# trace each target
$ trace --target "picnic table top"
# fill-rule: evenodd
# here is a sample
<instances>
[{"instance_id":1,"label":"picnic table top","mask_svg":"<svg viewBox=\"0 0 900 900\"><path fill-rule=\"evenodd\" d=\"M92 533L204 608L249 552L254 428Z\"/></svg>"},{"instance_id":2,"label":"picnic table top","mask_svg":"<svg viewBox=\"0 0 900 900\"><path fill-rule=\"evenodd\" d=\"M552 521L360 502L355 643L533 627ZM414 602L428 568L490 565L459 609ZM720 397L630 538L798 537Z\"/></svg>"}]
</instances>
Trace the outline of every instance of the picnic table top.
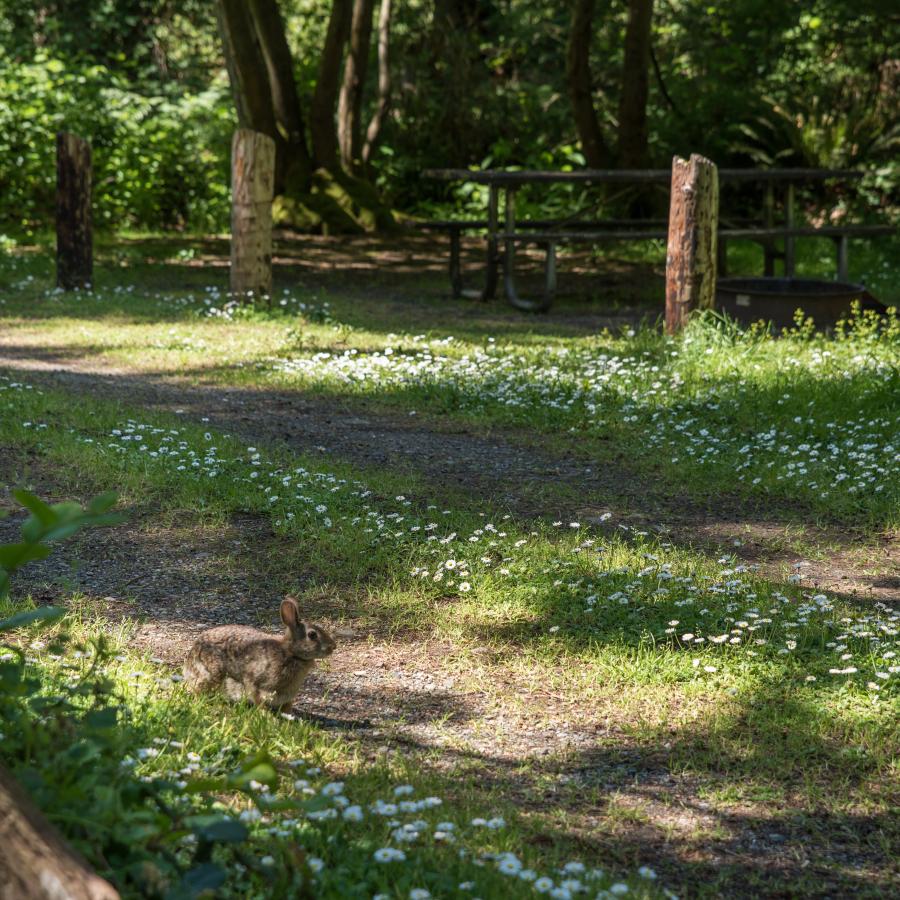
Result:
<instances>
[{"instance_id":1,"label":"picnic table top","mask_svg":"<svg viewBox=\"0 0 900 900\"><path fill-rule=\"evenodd\" d=\"M453 169L426 169L423 173L424 177L448 181L467 181L489 185L514 187L534 183L667 183L671 182L671 169L587 169L568 172L539 170L520 170L516 171ZM820 180L837 179L848 180L862 178L863 172L847 169L793 168L771 169L726 169L718 169L720 180L754 182Z\"/></svg>"}]
</instances>

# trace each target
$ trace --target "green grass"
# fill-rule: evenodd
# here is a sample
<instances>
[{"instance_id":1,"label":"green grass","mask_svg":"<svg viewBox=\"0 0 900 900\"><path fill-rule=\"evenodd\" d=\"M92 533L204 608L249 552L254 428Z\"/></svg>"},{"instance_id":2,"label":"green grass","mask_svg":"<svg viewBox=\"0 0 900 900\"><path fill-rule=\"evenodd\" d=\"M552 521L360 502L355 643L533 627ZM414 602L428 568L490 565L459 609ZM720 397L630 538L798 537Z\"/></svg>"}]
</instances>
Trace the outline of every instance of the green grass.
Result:
<instances>
[{"instance_id":1,"label":"green grass","mask_svg":"<svg viewBox=\"0 0 900 900\"><path fill-rule=\"evenodd\" d=\"M86 616L76 597L65 624L18 643L30 657L22 680L39 679L40 690L32 694L28 706L41 714L34 722L6 721L17 729L4 737L4 756L67 838L122 889L123 896L195 896L190 879L212 864L228 875L215 897L308 896L320 896L333 897L410 896L413 890L429 890L436 896L508 896L511 876L526 890L546 873L531 871L530 882L519 874L532 861L547 866L551 882L579 876L596 890L624 884L630 897L658 896L651 880L638 876L623 879L588 868L563 874L565 851L521 854L529 839L528 825L516 826L514 806L500 796L478 790L474 777L439 778L414 769L401 757L367 758L351 743L329 735L302 721L186 693L169 670L127 650L127 629L100 643L95 636L103 623ZM204 831L214 823L239 828L238 837L216 838L204 846ZM389 846L406 857L381 863L376 853Z\"/></svg>"},{"instance_id":2,"label":"green grass","mask_svg":"<svg viewBox=\"0 0 900 900\"><path fill-rule=\"evenodd\" d=\"M306 392L406 414L467 423L488 431L496 426L514 430L516 439L558 449L576 447L585 456L679 488L700 499L726 494L789 510L798 506L808 518L880 530L896 528L900 501L896 444L900 423L900 320L858 316L833 338L814 334L805 326L777 340L760 331L747 332L715 319L697 323L677 343L648 328L616 334L539 334L532 319L520 320L513 330L490 327L475 314L463 317L451 331L390 331L384 314L398 311L396 304L372 303L362 309L345 295L327 296L317 289L283 288L272 312L231 311L221 287L135 291L115 270L100 273L98 292L88 296L62 295L47 289L47 262L38 258L19 267L39 272L32 281L8 275L11 287L4 299L9 341L53 355L86 355L139 372L172 375L246 387ZM438 309L404 306L399 312L424 320ZM182 281L210 278L207 269L186 269Z\"/></svg>"},{"instance_id":3,"label":"green grass","mask_svg":"<svg viewBox=\"0 0 900 900\"><path fill-rule=\"evenodd\" d=\"M559 866L574 858L609 871L642 892L657 889L631 874L642 862L660 870L660 881L692 896L735 892L811 894L886 890L899 835L891 823L898 747L898 617L889 607L817 591L799 579L767 580L727 551L707 554L614 518L597 525L510 514L487 502L402 473L235 439L213 428L110 400L27 386L27 375L0 376L0 440L11 486L51 475L54 493L81 497L113 487L141 527L164 527L176 517L202 537L247 514L271 527L274 540L221 563L271 573L280 589L306 599L333 597L328 620L400 642L452 646L439 666L459 684L524 722L538 720L544 695L587 720L601 714L607 728L592 747L541 765L522 759L511 776L436 749L372 758L363 743L296 721L185 694L164 669L128 649L127 632L115 639L120 664L103 663L131 725L114 749L122 757L173 738L184 744L138 762L137 775L169 774L196 751L201 769L219 775L257 749L272 755L278 774L278 796L295 800L287 763L299 757L324 770L312 782L345 781L346 797L367 812L362 823L307 819L286 837L274 821L253 822L247 869L229 889L234 896L266 895L264 856L283 853L294 838L324 865L317 877L324 896L406 896L418 886L443 897L471 879L483 898L532 889L472 860L480 853L514 853L524 865L560 881ZM200 289L209 272L171 267L140 268L150 287L126 288L132 275L102 270L97 293L71 297L48 290L46 261L28 258L3 272L4 343L30 352L80 357L141 373L311 393L438 421L443 417L552 449L575 443L599 461L626 461L628 477L646 478L695 498L727 496L799 511L798 522L829 521L861 533L897 528L900 501L900 327L861 316L835 337L816 336L804 327L778 339L713 320L699 322L677 341L648 330L594 335L572 333L563 319L542 335L534 319L503 333L477 309L451 332L420 329L392 335L380 306L309 288L288 288L286 307L225 318L208 314L224 297ZM723 839L743 817L767 831L814 835L829 852L810 871L724 868L714 877L677 852L654 859L661 846L696 847ZM444 801L426 819L454 821L462 843L449 847L422 837L403 864L374 865L373 850L391 843L388 827L367 808L405 782ZM635 792L637 774L662 770L693 786L670 803L703 802L715 812L715 823L672 824L657 795ZM48 644L33 649L33 670L51 696L64 675ZM256 802L251 792L197 795L219 815L233 816ZM106 626L78 601L68 627L82 644ZM471 818L499 816L508 824L497 831L470 826ZM69 832L93 862L91 842L75 827ZM192 861L190 845L174 851L182 869ZM53 770L52 757L34 756L34 768ZM435 305L414 315L446 317Z\"/></svg>"}]
</instances>

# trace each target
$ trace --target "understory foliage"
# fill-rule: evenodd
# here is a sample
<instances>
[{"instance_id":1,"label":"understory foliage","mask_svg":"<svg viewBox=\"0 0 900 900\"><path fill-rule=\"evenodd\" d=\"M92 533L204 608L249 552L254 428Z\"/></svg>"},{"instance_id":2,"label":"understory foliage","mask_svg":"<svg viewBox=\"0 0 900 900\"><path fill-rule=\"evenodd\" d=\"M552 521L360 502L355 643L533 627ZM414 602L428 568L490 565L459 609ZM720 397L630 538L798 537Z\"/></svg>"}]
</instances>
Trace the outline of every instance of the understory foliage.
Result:
<instances>
[{"instance_id":1,"label":"understory foliage","mask_svg":"<svg viewBox=\"0 0 900 900\"><path fill-rule=\"evenodd\" d=\"M6 226L17 233L52 229L56 179L56 133L66 130L88 137L92 146L93 174L93 214L96 227L117 230L136 228L205 230L225 223L229 206L228 148L235 120L228 104L227 86L221 78L200 90L184 92L162 83L136 84L102 65L61 59L41 53L28 63L12 63L0 53L0 177Z\"/></svg>"},{"instance_id":2,"label":"understory foliage","mask_svg":"<svg viewBox=\"0 0 900 900\"><path fill-rule=\"evenodd\" d=\"M19 230L47 228L52 215L53 132L67 127L80 132L93 143L98 168L95 195L101 227L223 228L227 223L228 155L235 120L211 3L134 0L119 4L42 5L1 0L7 14L0 24L0 180L4 196L4 227ZM648 110L648 164L666 168L673 154L700 152L728 166L854 166L868 170L864 183L841 192L839 208L870 214L880 206L890 214L897 177L898 22L890 0L822 0L800 5L751 0L722 4L686 0L654 5ZM393 88L390 112L369 174L398 209L425 212L452 207L484 210L482 193L470 186L453 188L421 178L422 169L438 166L519 166L554 169L583 166L565 79L565 47L572 17L569 1L466 4L414 0L396 5L392 33ZM615 141L627 3L596 11L591 63L598 120L610 143ZM280 0L302 106L308 109L331 5L327 0ZM622 198L558 185L539 198L569 212ZM363 102L366 122L376 102L376 49L373 40ZM459 8L467 27L448 30L436 8Z\"/></svg>"}]
</instances>

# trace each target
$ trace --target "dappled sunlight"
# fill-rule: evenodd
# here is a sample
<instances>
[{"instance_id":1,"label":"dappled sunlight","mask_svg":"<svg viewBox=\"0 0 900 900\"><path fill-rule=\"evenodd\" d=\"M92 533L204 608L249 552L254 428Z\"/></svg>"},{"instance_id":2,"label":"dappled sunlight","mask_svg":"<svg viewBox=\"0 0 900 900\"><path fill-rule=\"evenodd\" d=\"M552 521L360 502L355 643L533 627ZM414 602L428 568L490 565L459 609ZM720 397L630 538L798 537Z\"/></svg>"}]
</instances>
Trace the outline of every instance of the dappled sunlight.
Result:
<instances>
[{"instance_id":1,"label":"dappled sunlight","mask_svg":"<svg viewBox=\"0 0 900 900\"><path fill-rule=\"evenodd\" d=\"M270 735L279 754L300 743L336 766L297 789L314 805L283 823L250 797L245 825L303 839L323 873L341 863L330 856L331 828L358 826L382 837L366 849L365 865L404 866L462 832L355 785L360 764L411 770L447 797L502 798L520 812L519 832L476 852L477 870L542 886L615 882L559 858L541 875L542 848L579 846L629 872L650 867L628 882L632 894L656 883L687 892L699 880L726 890L738 879L763 894L804 859L811 886L834 883L838 892L888 884L878 864L891 837L886 807L899 679L896 542L871 532L896 520L896 421L891 404L898 367L892 325L862 321L841 341L802 333L777 339L736 333L728 323L700 322L677 342L621 320L616 333L587 334L563 313L546 333L487 333L494 311L461 329L390 333L380 312L354 312L341 294L287 288L263 311L240 306L203 274L204 255L185 253L159 277L186 272L193 286L106 287L74 301L46 294L39 324L20 295L0 357L9 374L0 377L0 455L11 484L38 482L67 495L113 484L132 511L133 524L84 536L21 579L15 596L29 603L66 603L78 628L111 633L128 646L127 691L137 702L157 688L180 704L178 666L202 628L229 622L272 628L281 596L296 593L305 615L336 634L340 650L311 673L286 722L246 708L237 713L241 734ZM133 765L144 776L164 765L168 751L148 741ZM184 713L192 724L221 716L221 700L206 697ZM202 775L204 762L181 766L180 781ZM0 522L0 536L14 536L23 519ZM381 836L380 809L395 817ZM806 850L829 833L818 858ZM497 811L465 821L500 821Z\"/></svg>"}]
</instances>

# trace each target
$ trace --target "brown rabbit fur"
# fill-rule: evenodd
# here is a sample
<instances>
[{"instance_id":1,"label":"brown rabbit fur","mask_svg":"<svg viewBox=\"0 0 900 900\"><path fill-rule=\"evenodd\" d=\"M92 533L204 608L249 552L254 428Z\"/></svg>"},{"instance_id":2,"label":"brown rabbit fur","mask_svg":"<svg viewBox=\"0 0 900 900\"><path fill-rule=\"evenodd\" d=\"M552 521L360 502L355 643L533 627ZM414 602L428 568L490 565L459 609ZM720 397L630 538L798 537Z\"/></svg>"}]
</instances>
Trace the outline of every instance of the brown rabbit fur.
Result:
<instances>
[{"instance_id":1,"label":"brown rabbit fur","mask_svg":"<svg viewBox=\"0 0 900 900\"><path fill-rule=\"evenodd\" d=\"M280 612L286 633L280 638L247 626L221 626L204 631L190 649L184 665L184 684L190 690L197 693L221 688L230 700L245 700L285 712L289 710L303 682L317 659L331 655L336 643L326 630L317 625L301 621L297 602L288 596L281 604Z\"/></svg>"}]
</instances>

